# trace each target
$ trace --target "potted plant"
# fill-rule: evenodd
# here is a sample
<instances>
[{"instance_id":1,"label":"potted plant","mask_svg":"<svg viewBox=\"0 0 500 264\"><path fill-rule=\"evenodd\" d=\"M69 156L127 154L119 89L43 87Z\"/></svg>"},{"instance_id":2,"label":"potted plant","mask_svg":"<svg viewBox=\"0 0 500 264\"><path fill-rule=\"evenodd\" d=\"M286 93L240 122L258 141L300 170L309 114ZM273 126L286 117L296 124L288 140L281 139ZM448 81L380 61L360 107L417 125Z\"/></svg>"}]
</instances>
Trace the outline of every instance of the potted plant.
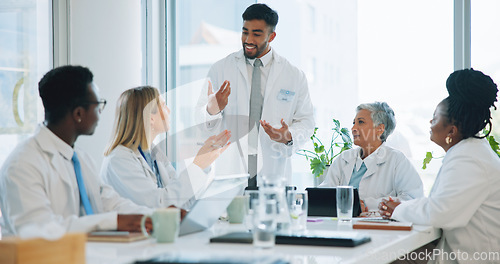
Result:
<instances>
[{"instance_id":1,"label":"potted plant","mask_svg":"<svg viewBox=\"0 0 500 264\"><path fill-rule=\"evenodd\" d=\"M310 137L313 144L313 151L306 149L301 149L296 153L303 156L310 162L310 169L316 180L320 177L324 178L327 168L338 155L344 151L352 148L352 140L350 136L348 128L341 128L340 121L333 119L334 126L332 129L332 134L329 146L325 146L317 136L317 132L318 128L316 127L312 136Z\"/></svg>"}]
</instances>

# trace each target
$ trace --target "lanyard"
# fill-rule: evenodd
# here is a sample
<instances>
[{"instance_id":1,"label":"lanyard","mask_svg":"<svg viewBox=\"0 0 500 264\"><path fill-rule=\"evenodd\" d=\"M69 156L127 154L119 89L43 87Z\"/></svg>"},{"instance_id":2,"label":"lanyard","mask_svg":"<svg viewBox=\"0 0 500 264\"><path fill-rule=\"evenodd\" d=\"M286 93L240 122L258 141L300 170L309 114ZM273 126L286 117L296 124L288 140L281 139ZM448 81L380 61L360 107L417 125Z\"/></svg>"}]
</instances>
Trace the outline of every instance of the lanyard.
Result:
<instances>
[{"instance_id":1,"label":"lanyard","mask_svg":"<svg viewBox=\"0 0 500 264\"><path fill-rule=\"evenodd\" d=\"M160 175L159 176L159 171L156 160L153 160L153 165L151 169L152 169L155 175L157 180L157 184L158 188L163 188L163 183L162 183ZM138 146L138 150L146 162L151 166L149 163L149 162L145 155L140 146ZM151 159L153 158L150 155Z\"/></svg>"}]
</instances>

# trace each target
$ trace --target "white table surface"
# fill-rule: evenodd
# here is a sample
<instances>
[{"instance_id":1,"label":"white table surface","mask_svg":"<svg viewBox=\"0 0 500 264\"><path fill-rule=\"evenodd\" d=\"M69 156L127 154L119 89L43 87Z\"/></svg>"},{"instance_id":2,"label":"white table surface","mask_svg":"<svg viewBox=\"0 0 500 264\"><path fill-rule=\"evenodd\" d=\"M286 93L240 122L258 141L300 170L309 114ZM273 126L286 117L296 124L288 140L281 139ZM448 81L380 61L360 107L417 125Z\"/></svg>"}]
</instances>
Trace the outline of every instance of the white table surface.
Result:
<instances>
[{"instance_id":1,"label":"white table surface","mask_svg":"<svg viewBox=\"0 0 500 264\"><path fill-rule=\"evenodd\" d=\"M243 224L229 224L225 222L219 222L206 231L179 237L175 243L165 244L158 244L152 239L128 243L117 243L87 242L86 249L87 264L119 264L132 263L137 260L146 260L168 252L194 254L202 252L210 252L210 254L239 256L266 255L280 256L292 263L310 264L331 263L387 263L407 253L440 237L440 230L429 226L414 226L412 231L372 230L353 230L350 224L337 224L337 221L331 218L322 218L322 222L308 222L308 230L331 230L343 232L362 232L368 234L372 241L353 248L343 247L309 246L289 245L277 245L271 249L256 249L250 244L209 243L209 238L226 233L245 230Z\"/></svg>"}]
</instances>

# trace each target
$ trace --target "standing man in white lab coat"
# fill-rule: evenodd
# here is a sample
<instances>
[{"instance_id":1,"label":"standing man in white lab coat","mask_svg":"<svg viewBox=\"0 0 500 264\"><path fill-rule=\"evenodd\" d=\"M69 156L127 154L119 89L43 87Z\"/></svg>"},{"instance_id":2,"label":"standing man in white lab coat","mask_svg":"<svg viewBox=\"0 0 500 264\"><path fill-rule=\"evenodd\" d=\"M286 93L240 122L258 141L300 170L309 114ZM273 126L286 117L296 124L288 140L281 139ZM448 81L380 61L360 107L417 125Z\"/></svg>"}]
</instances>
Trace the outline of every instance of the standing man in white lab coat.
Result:
<instances>
[{"instance_id":1,"label":"standing man in white lab coat","mask_svg":"<svg viewBox=\"0 0 500 264\"><path fill-rule=\"evenodd\" d=\"M35 225L47 227L59 226L66 231L87 232L97 230L116 230L139 231L142 214L151 213L151 209L136 204L120 196L109 186L101 183L95 165L87 154L73 146L80 135L92 135L97 125L100 114L107 101L99 99L97 87L93 83L93 76L89 69L79 66L63 66L47 72L39 83L39 91L45 110L45 122L38 127L34 135L18 145L5 162L0 172L0 204L4 220L2 231L3 236L18 235L23 227Z\"/></svg>"},{"instance_id":2,"label":"standing man in white lab coat","mask_svg":"<svg viewBox=\"0 0 500 264\"><path fill-rule=\"evenodd\" d=\"M284 179L286 184L291 182L291 168L290 157L312 135L314 128L313 107L310 99L306 77L303 72L291 64L271 48L270 44L276 36L275 30L279 15L265 4L253 4L247 8L243 14L242 41L243 49L229 55L212 66L208 75L211 82L207 94L202 94L199 105L203 107L207 129L216 132L225 129L231 130L234 139L239 140L223 154L216 163L216 174L250 173L249 186L255 186L257 177L272 181ZM221 88L216 91L212 91L212 86Z\"/></svg>"}]
</instances>

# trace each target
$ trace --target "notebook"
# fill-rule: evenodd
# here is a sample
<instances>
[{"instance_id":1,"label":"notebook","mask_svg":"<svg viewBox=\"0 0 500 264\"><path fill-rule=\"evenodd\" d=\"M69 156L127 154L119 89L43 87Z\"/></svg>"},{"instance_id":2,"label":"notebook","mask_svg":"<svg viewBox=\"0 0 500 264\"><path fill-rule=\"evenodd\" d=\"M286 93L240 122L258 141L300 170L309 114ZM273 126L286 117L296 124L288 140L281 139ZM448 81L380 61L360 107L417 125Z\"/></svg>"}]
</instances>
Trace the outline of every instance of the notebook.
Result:
<instances>
[{"instance_id":1,"label":"notebook","mask_svg":"<svg viewBox=\"0 0 500 264\"><path fill-rule=\"evenodd\" d=\"M87 241L92 242L130 242L147 239L148 237L139 232L117 231L94 231L96 232L92 232L88 233L87 237Z\"/></svg>"},{"instance_id":2,"label":"notebook","mask_svg":"<svg viewBox=\"0 0 500 264\"><path fill-rule=\"evenodd\" d=\"M224 212L229 204L237 194L242 194L244 188L248 182L248 174L237 174L230 177L216 178L214 179L205 192L194 204L182 221L180 225L179 234L181 236L196 232L202 231L212 226Z\"/></svg>"},{"instance_id":3,"label":"notebook","mask_svg":"<svg viewBox=\"0 0 500 264\"><path fill-rule=\"evenodd\" d=\"M225 253L218 252L188 251L190 252L182 251L173 252L165 253L152 259L143 261L136 261L135 264L164 264L168 263L185 264L190 264L194 263L199 264L286 264L290 262L282 259L278 256L259 254L247 255L243 258L240 254L229 252L223 252Z\"/></svg>"},{"instance_id":4,"label":"notebook","mask_svg":"<svg viewBox=\"0 0 500 264\"><path fill-rule=\"evenodd\" d=\"M391 230L396 230L411 231L412 229L412 223L410 222L400 222L390 219L365 219L361 218L359 219L353 223L353 229L368 229Z\"/></svg>"},{"instance_id":5,"label":"notebook","mask_svg":"<svg viewBox=\"0 0 500 264\"><path fill-rule=\"evenodd\" d=\"M309 231L305 234L293 235L277 234L275 240L276 244L304 245L317 246L354 247L372 241L368 235L358 232L342 232L323 230L319 231ZM253 237L251 232L233 232L221 236L210 238L210 243L253 243Z\"/></svg>"},{"instance_id":6,"label":"notebook","mask_svg":"<svg viewBox=\"0 0 500 264\"><path fill-rule=\"evenodd\" d=\"M305 188L308 192L308 216L322 216L337 217L336 202L336 188L310 188ZM361 208L358 190L357 188L354 188L353 214L353 218L359 216L361 212Z\"/></svg>"}]
</instances>

